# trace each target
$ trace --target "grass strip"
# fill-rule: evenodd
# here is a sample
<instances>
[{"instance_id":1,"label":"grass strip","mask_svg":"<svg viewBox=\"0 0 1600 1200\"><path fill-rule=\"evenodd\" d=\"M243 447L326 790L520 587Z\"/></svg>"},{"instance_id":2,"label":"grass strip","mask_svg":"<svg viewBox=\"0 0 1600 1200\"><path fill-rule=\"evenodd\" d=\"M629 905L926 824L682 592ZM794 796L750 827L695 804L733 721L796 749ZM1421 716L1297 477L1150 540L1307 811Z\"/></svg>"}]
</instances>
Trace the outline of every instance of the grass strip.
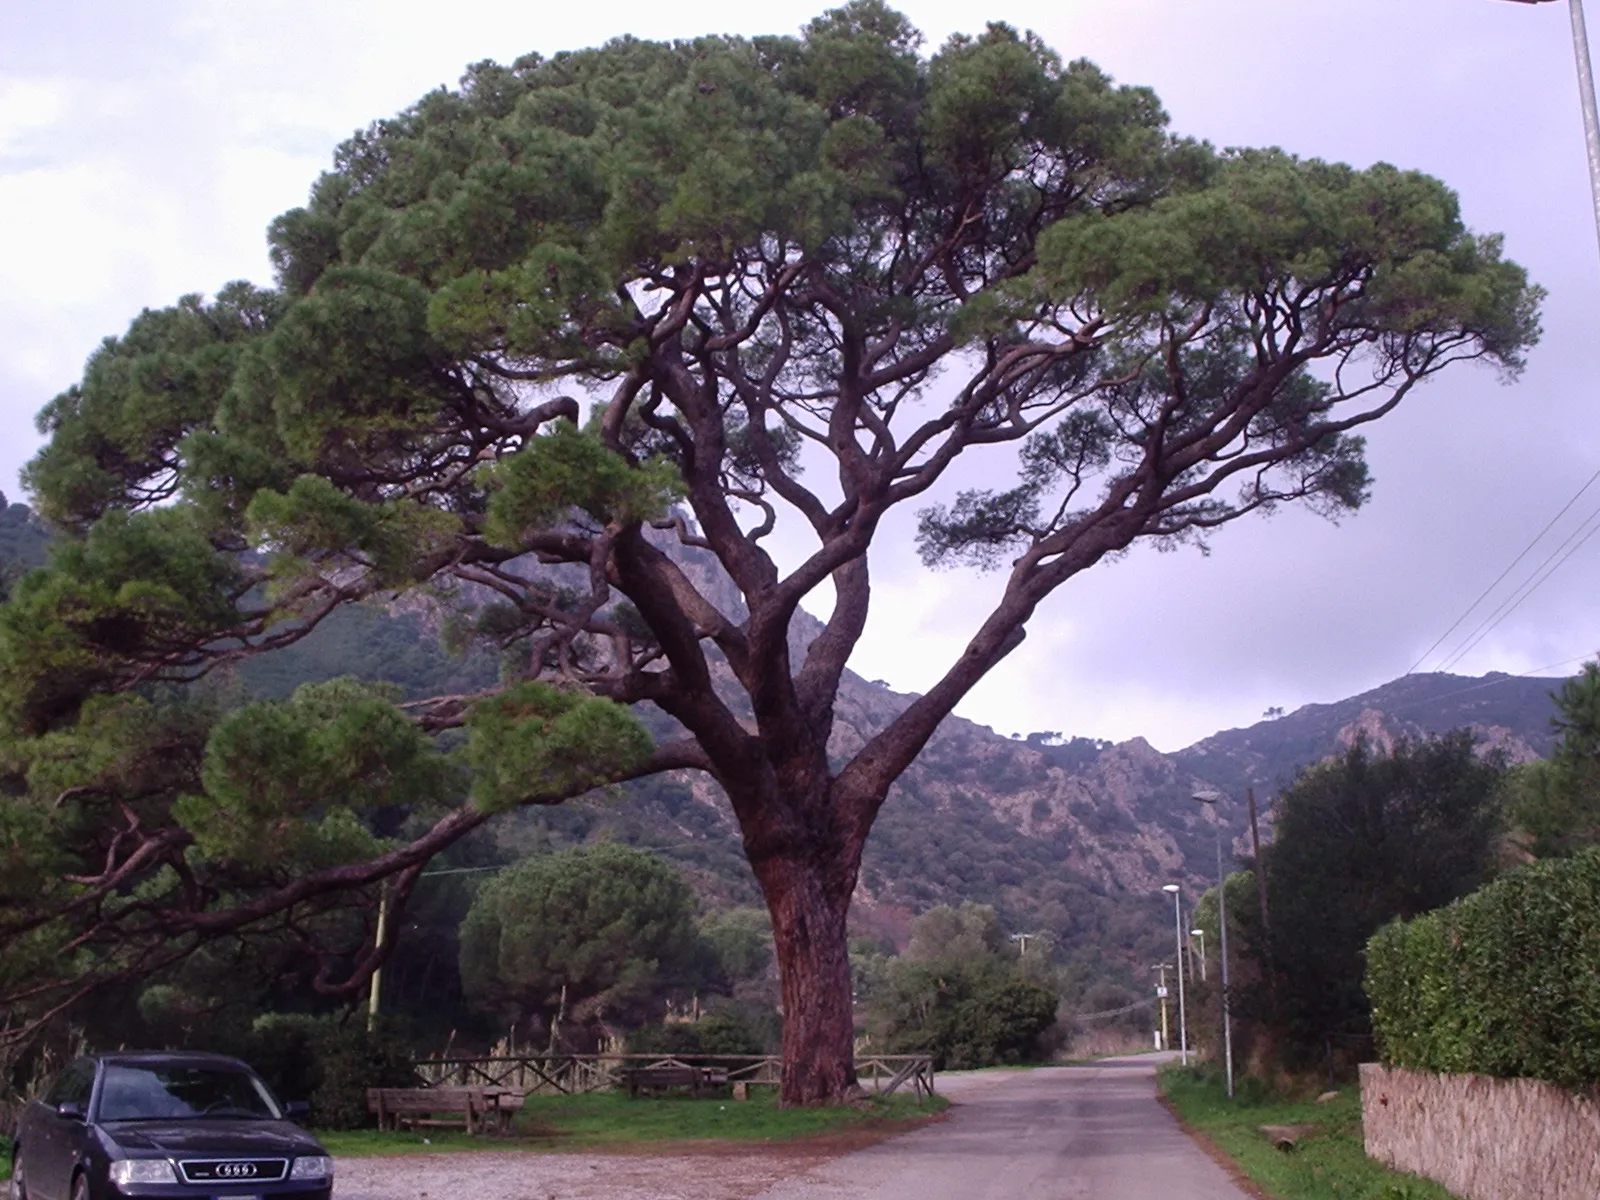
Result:
<instances>
[{"instance_id":1,"label":"grass strip","mask_svg":"<svg viewBox=\"0 0 1600 1200\"><path fill-rule=\"evenodd\" d=\"M914 1127L949 1106L941 1096L919 1104L911 1094L869 1099L853 1105L797 1109L780 1108L774 1090L762 1089L746 1101L673 1095L633 1099L619 1092L529 1097L509 1137L470 1136L458 1130L383 1132L372 1130L317 1132L333 1156L341 1157L482 1150L540 1150L613 1147L670 1142L719 1141L778 1142L861 1129L888 1131Z\"/></svg>"},{"instance_id":2,"label":"grass strip","mask_svg":"<svg viewBox=\"0 0 1600 1200\"><path fill-rule=\"evenodd\" d=\"M375 1130L314 1131L331 1153L339 1158L422 1153L519 1150L538 1151L704 1141L778 1142L856 1130L891 1133L917 1126L950 1105L942 1096L920 1103L909 1094L867 1099L856 1105L801 1109L780 1109L775 1091L764 1089L747 1101L679 1096L632 1099L620 1093L530 1097L509 1136L470 1136L461 1130L380 1132ZM11 1174L10 1140L0 1135L0 1182L8 1182Z\"/></svg>"},{"instance_id":3,"label":"grass strip","mask_svg":"<svg viewBox=\"0 0 1600 1200\"><path fill-rule=\"evenodd\" d=\"M1248 1088L1237 1089L1238 1100L1229 1101L1220 1072L1208 1067L1188 1068L1169 1066L1159 1071L1160 1091L1183 1121L1221 1151L1266 1195L1276 1200L1456 1200L1453 1194L1431 1181L1389 1169L1364 1155L1359 1090L1354 1083L1342 1089L1336 1099L1325 1103L1287 1101L1262 1095ZM1259 1129L1263 1126L1316 1126L1290 1150L1281 1150Z\"/></svg>"}]
</instances>

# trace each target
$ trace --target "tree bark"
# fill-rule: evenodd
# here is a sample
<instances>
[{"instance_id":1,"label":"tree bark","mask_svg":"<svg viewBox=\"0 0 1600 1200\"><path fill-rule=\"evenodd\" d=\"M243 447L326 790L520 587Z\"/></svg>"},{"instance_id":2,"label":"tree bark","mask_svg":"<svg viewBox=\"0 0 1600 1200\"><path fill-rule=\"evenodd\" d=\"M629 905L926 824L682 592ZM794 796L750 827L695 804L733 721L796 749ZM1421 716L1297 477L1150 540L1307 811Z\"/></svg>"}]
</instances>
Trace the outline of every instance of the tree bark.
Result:
<instances>
[{"instance_id":1,"label":"tree bark","mask_svg":"<svg viewBox=\"0 0 1600 1200\"><path fill-rule=\"evenodd\" d=\"M783 1076L780 1099L784 1107L836 1103L850 1098L858 1092L854 1063L854 1018L846 923L860 849L845 853L846 861L822 862L816 854L818 845L787 846L782 854L754 865L772 917L783 1004Z\"/></svg>"}]
</instances>

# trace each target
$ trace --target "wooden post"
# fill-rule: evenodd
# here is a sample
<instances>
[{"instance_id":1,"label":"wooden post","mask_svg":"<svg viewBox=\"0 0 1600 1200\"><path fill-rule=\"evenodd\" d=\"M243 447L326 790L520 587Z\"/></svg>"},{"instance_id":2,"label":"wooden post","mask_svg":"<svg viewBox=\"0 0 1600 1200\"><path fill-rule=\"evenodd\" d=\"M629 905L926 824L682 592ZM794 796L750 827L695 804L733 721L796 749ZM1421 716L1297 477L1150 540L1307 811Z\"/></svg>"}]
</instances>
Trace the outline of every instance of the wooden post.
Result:
<instances>
[{"instance_id":1,"label":"wooden post","mask_svg":"<svg viewBox=\"0 0 1600 1200\"><path fill-rule=\"evenodd\" d=\"M367 1024L367 1032L372 1035L376 1030L380 1005L382 965L374 968L370 982ZM380 900L375 938L375 951L381 954L385 942L388 910L388 887L386 883L381 885Z\"/></svg>"}]
</instances>

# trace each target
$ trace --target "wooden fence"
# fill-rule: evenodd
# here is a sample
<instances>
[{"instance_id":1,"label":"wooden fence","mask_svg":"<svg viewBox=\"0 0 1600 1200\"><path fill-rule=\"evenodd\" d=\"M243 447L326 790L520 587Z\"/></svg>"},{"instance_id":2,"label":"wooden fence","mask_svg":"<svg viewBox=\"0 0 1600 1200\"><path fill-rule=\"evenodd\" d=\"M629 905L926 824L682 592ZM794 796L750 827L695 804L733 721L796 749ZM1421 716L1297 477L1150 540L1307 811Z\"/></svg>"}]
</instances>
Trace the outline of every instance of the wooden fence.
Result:
<instances>
[{"instance_id":1,"label":"wooden fence","mask_svg":"<svg viewBox=\"0 0 1600 1200\"><path fill-rule=\"evenodd\" d=\"M778 1087L782 1078L781 1057L770 1055L534 1054L485 1057L445 1057L418 1059L413 1065L420 1082L427 1087L502 1087L533 1095L576 1094L620 1088L624 1068L714 1066L727 1070L730 1083ZM906 1086L921 1100L934 1095L934 1070L932 1058L926 1055L874 1055L856 1059L856 1071L862 1086L876 1094L889 1095Z\"/></svg>"}]
</instances>

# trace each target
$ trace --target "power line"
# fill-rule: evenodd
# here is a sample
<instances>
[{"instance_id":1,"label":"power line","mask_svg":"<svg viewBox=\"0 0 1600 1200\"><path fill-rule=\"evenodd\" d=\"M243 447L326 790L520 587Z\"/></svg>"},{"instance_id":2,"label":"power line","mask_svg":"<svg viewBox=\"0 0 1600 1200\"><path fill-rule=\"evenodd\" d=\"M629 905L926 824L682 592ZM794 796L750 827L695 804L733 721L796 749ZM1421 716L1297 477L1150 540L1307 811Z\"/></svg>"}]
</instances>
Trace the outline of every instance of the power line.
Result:
<instances>
[{"instance_id":1,"label":"power line","mask_svg":"<svg viewBox=\"0 0 1600 1200\"><path fill-rule=\"evenodd\" d=\"M1533 576L1504 601L1469 634L1467 642L1455 651L1439 669L1446 670L1462 658L1528 598L1600 530L1600 524L1594 524L1600 517L1600 508L1596 510L1535 569Z\"/></svg>"},{"instance_id":2,"label":"power line","mask_svg":"<svg viewBox=\"0 0 1600 1200\"><path fill-rule=\"evenodd\" d=\"M1407 675L1413 673L1510 574L1518 565L1600 477L1598 469L1524 548L1488 587L1471 603L1408 670Z\"/></svg>"},{"instance_id":3,"label":"power line","mask_svg":"<svg viewBox=\"0 0 1600 1200\"><path fill-rule=\"evenodd\" d=\"M1452 698L1515 680L1539 677L1542 672L1552 670L1595 658L1600 651L1593 651L1563 661L1536 668L1524 673L1512 675L1508 674L1496 679L1481 681L1470 686L1429 698L1434 702Z\"/></svg>"}]
</instances>

